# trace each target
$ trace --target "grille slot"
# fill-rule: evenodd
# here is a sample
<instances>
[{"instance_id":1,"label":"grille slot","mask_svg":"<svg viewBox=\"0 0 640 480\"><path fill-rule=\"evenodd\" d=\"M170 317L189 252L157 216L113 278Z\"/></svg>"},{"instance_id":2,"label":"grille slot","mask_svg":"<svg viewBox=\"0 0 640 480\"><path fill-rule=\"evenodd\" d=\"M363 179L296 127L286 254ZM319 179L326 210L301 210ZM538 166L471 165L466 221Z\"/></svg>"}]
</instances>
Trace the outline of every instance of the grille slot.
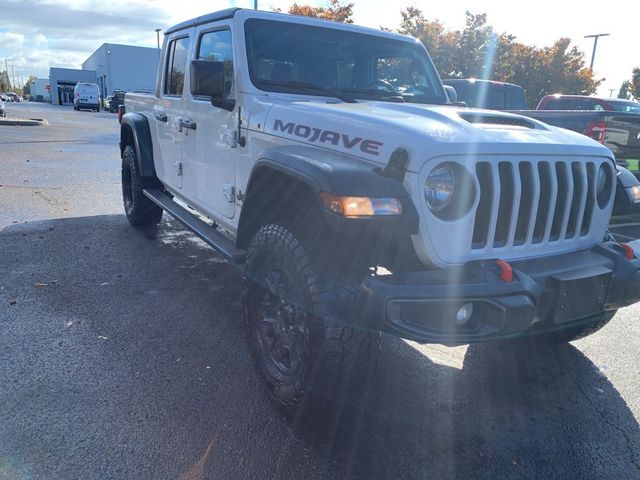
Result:
<instances>
[{"instance_id":1,"label":"grille slot","mask_svg":"<svg viewBox=\"0 0 640 480\"><path fill-rule=\"evenodd\" d=\"M599 164L592 161L584 163L579 162L534 160L514 162L503 161L495 162L479 161L475 167L480 187L479 198L473 226L472 250L497 249L508 247L574 241L589 234L596 211L595 183Z\"/></svg>"},{"instance_id":2,"label":"grille slot","mask_svg":"<svg viewBox=\"0 0 640 480\"><path fill-rule=\"evenodd\" d=\"M585 209L580 232L581 236L587 235L590 227L593 214L593 210L595 202L595 191L596 173L595 164L590 161L587 165L587 179L588 183Z\"/></svg>"},{"instance_id":3,"label":"grille slot","mask_svg":"<svg viewBox=\"0 0 640 480\"><path fill-rule=\"evenodd\" d=\"M491 215L491 207L493 195L493 181L491 173L491 164L487 162L479 162L476 166L476 172L479 183L484 188L481 188L479 202L476 212L476 220L474 224L474 228L472 242L472 248L479 249L485 248L487 243L489 224L489 219Z\"/></svg>"}]
</instances>

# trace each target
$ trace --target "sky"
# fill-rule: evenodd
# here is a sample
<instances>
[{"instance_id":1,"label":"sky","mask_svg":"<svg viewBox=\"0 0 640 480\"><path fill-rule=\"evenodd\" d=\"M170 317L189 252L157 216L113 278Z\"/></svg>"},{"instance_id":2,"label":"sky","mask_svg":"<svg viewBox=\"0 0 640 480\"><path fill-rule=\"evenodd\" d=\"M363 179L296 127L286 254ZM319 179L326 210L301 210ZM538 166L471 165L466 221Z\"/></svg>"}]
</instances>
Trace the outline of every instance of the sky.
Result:
<instances>
[{"instance_id":1,"label":"sky","mask_svg":"<svg viewBox=\"0 0 640 480\"><path fill-rule=\"evenodd\" d=\"M49 67L78 68L104 42L156 47L156 28L162 29L202 14L234 6L253 8L253 0L110 0L0 0L0 70L4 70L5 58L10 76L15 73L16 83L32 74L42 78L48 77ZM591 58L593 39L585 39L584 35L606 33L612 35L600 38L595 59L594 70L598 78L606 78L597 94L609 97L611 88L615 97L623 81L630 78L632 69L640 65L640 1L614 0L603 2L544 0L529 2L486 0L393 1L385 0L351 0L354 4L354 23L375 28L384 27L396 29L400 22L400 10L410 5L420 8L428 19L439 19L447 28L456 29L463 27L465 11L488 14L488 21L497 31L515 35L520 42L540 46L550 45L560 37L568 37L584 54L588 65ZM258 7L264 10L279 8L286 12L293 0L259 0ZM300 4L326 6L328 0L300 0Z\"/></svg>"}]
</instances>

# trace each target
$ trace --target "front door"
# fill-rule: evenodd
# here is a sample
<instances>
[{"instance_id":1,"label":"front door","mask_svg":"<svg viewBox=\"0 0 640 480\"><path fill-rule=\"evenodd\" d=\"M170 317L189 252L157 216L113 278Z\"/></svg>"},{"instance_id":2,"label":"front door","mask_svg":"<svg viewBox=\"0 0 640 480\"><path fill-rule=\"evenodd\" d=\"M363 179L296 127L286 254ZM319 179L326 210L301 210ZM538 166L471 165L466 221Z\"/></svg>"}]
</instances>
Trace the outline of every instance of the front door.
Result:
<instances>
[{"instance_id":1,"label":"front door","mask_svg":"<svg viewBox=\"0 0 640 480\"><path fill-rule=\"evenodd\" d=\"M149 120L155 123L158 144L158 148L154 150L154 155L159 158L157 172L161 180L170 186L180 190L183 186L184 167L182 163L184 134L182 132L181 124L184 106L185 76L189 54L190 40L188 33L181 31L176 33L174 37L168 39L166 54L164 60L164 73L158 103L154 106L153 117Z\"/></svg>"},{"instance_id":2,"label":"front door","mask_svg":"<svg viewBox=\"0 0 640 480\"><path fill-rule=\"evenodd\" d=\"M185 100L188 104L185 110L185 125L192 126L183 128L184 140L183 159L185 163L185 187L203 207L227 218L233 218L235 210L235 194L236 150L235 133L237 129L238 107L231 112L212 106L210 98L195 97L186 91ZM196 50L193 55L194 59L225 62L225 98L234 98L234 67L230 23L221 23L213 27L209 25L196 31Z\"/></svg>"}]
</instances>

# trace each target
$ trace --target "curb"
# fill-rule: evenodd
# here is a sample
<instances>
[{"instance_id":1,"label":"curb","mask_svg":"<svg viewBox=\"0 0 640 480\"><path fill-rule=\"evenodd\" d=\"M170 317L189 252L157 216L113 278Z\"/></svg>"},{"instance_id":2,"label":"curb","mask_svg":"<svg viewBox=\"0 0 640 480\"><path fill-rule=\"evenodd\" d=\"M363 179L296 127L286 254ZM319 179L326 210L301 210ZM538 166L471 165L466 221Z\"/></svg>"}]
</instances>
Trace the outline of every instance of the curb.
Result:
<instances>
[{"instance_id":1,"label":"curb","mask_svg":"<svg viewBox=\"0 0 640 480\"><path fill-rule=\"evenodd\" d=\"M36 118L29 119L0 117L0 126L48 126L49 124L46 119Z\"/></svg>"}]
</instances>

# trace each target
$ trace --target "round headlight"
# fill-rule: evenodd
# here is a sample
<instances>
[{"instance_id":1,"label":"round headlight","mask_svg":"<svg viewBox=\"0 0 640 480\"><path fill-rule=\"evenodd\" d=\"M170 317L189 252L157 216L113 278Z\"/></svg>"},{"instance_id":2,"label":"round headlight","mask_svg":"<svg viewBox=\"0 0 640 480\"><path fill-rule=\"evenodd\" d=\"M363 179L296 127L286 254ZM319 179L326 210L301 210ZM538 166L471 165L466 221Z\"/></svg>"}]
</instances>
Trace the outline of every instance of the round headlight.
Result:
<instances>
[{"instance_id":1,"label":"round headlight","mask_svg":"<svg viewBox=\"0 0 640 480\"><path fill-rule=\"evenodd\" d=\"M454 173L451 168L445 165L441 165L432 170L426 180L424 190L425 199L429 208L433 211L437 212L445 208L449 203L453 197L455 188L455 180Z\"/></svg>"},{"instance_id":2,"label":"round headlight","mask_svg":"<svg viewBox=\"0 0 640 480\"><path fill-rule=\"evenodd\" d=\"M604 163L600 165L596 179L596 196L598 204L601 209L605 207L609 200L611 192L612 176L612 169L606 164Z\"/></svg>"}]
</instances>

